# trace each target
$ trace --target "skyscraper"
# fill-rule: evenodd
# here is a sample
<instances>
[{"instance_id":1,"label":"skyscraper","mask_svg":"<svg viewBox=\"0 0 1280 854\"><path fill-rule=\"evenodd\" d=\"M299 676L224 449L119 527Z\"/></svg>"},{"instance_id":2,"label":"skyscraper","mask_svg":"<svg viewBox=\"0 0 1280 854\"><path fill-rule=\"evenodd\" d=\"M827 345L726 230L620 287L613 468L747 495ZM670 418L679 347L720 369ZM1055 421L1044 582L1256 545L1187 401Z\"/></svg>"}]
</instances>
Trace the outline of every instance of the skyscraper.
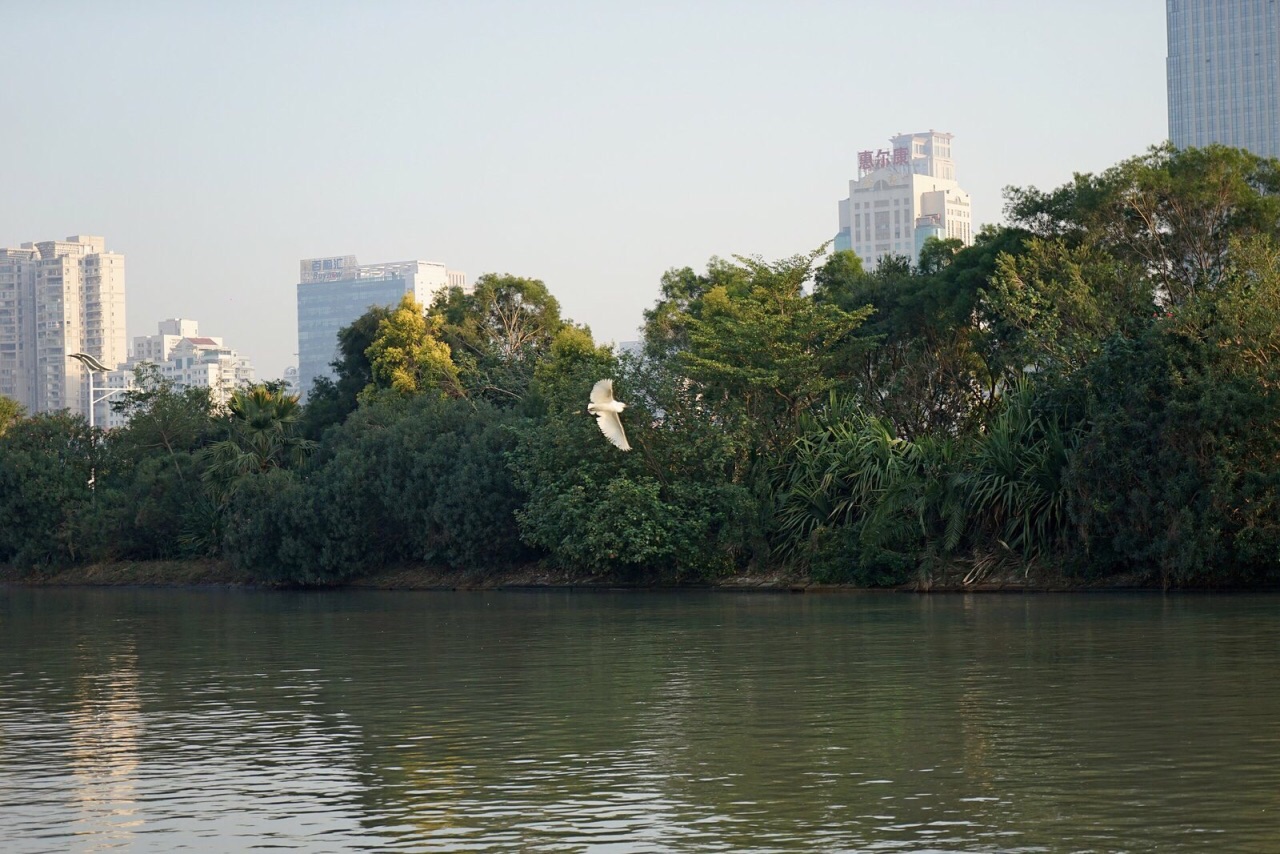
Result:
<instances>
[{"instance_id":1,"label":"skyscraper","mask_svg":"<svg viewBox=\"0 0 1280 854\"><path fill-rule=\"evenodd\" d=\"M334 377L329 364L337 358L338 332L374 306L395 306L406 293L412 293L421 304L427 305L437 292L451 286L466 287L465 273L447 270L444 264L419 261L358 265L354 255L327 257L300 261L300 279L297 289L299 363L298 378L303 398L309 393L317 376Z\"/></svg>"},{"instance_id":2,"label":"skyscraper","mask_svg":"<svg viewBox=\"0 0 1280 854\"><path fill-rule=\"evenodd\" d=\"M956 181L951 149L952 134L930 131L922 133L897 135L891 138L891 149L860 151L858 157L858 178L849 181L849 198L839 201L839 231L835 239L835 250L851 250L859 255L867 269L873 269L887 254L905 256L915 263L926 239L930 237L959 239L964 245L972 245L974 228L969 194L961 189Z\"/></svg>"},{"instance_id":3,"label":"skyscraper","mask_svg":"<svg viewBox=\"0 0 1280 854\"><path fill-rule=\"evenodd\" d=\"M1166 0L1168 49L1167 78L1170 141L1177 147L1201 147L1214 143L1243 148L1263 157L1280 157L1280 5L1274 0Z\"/></svg>"},{"instance_id":4,"label":"skyscraper","mask_svg":"<svg viewBox=\"0 0 1280 854\"><path fill-rule=\"evenodd\" d=\"M90 404L90 384L86 367L68 357L73 353L85 353L112 368L127 356L125 320L125 274L123 254L106 251L103 237L75 235L63 241L26 242L18 248L0 249L0 393L16 400L32 413L65 409L87 416ZM107 404L99 402L96 414L104 417Z\"/></svg>"}]
</instances>

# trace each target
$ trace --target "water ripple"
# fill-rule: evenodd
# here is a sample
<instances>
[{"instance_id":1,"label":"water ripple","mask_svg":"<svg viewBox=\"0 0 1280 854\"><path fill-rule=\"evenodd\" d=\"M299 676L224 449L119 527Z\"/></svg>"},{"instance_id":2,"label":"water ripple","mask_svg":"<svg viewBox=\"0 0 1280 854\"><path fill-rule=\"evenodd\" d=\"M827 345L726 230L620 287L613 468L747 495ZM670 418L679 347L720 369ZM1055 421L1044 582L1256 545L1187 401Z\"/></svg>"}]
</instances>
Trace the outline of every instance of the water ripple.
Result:
<instances>
[{"instance_id":1,"label":"water ripple","mask_svg":"<svg viewBox=\"0 0 1280 854\"><path fill-rule=\"evenodd\" d=\"M956 597L609 594L248 594L219 591L0 591L0 839L4 852L289 850L294 851L848 851L963 852L1276 850L1280 687L1267 675L1280 650L1275 597Z\"/></svg>"}]
</instances>

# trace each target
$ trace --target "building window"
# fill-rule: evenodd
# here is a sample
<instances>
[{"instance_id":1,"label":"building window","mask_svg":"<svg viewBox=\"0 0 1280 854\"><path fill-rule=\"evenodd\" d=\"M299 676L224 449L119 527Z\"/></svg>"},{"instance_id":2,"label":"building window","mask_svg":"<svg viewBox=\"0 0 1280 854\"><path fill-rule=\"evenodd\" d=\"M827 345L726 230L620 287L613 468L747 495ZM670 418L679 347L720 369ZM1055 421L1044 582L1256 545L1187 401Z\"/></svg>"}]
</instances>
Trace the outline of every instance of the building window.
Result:
<instances>
[{"instance_id":1,"label":"building window","mask_svg":"<svg viewBox=\"0 0 1280 854\"><path fill-rule=\"evenodd\" d=\"M889 211L876 212L874 221L875 231L874 236L876 240L883 240L888 241L890 229Z\"/></svg>"}]
</instances>

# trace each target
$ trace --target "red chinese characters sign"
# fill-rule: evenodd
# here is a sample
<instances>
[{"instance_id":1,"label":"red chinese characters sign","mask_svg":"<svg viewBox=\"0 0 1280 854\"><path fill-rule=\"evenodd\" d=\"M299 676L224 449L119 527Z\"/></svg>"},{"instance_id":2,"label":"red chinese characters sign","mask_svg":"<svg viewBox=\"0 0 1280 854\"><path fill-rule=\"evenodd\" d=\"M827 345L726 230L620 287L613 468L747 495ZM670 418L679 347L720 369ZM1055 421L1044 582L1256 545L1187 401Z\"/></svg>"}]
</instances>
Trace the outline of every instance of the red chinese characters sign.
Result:
<instances>
[{"instance_id":1,"label":"red chinese characters sign","mask_svg":"<svg viewBox=\"0 0 1280 854\"><path fill-rule=\"evenodd\" d=\"M910 149L899 147L890 151L886 149L858 151L858 168L861 175L878 169L893 166L906 166L910 164Z\"/></svg>"}]
</instances>

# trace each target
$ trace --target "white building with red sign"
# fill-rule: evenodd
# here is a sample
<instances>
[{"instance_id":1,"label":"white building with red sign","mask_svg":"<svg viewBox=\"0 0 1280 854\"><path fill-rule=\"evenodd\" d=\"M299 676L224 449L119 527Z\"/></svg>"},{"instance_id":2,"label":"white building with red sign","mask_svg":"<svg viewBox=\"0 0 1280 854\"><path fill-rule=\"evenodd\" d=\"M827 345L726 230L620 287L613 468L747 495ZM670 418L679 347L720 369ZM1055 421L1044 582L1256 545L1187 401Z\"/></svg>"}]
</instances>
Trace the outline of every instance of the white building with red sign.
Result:
<instances>
[{"instance_id":1,"label":"white building with red sign","mask_svg":"<svg viewBox=\"0 0 1280 854\"><path fill-rule=\"evenodd\" d=\"M215 405L224 406L235 388L254 383L255 371L249 360L239 356L237 351L225 345L221 337L200 336L196 320L176 318L160 321L156 335L134 337L131 357L116 370L106 374L106 387L121 391L137 388L134 368L145 363L154 366L158 376L180 390L188 388L210 388ZM105 421L106 428L113 429L127 425L132 413L110 410Z\"/></svg>"},{"instance_id":2,"label":"white building with red sign","mask_svg":"<svg viewBox=\"0 0 1280 854\"><path fill-rule=\"evenodd\" d=\"M930 237L959 239L964 245L972 245L974 229L970 196L956 182L951 150L952 134L930 130L922 133L902 134L891 137L891 148L859 151L858 177L849 182L849 197L839 202L839 231L835 239L835 250L851 250L859 255L867 269L874 269L885 256L905 256L915 263L926 239Z\"/></svg>"}]
</instances>

